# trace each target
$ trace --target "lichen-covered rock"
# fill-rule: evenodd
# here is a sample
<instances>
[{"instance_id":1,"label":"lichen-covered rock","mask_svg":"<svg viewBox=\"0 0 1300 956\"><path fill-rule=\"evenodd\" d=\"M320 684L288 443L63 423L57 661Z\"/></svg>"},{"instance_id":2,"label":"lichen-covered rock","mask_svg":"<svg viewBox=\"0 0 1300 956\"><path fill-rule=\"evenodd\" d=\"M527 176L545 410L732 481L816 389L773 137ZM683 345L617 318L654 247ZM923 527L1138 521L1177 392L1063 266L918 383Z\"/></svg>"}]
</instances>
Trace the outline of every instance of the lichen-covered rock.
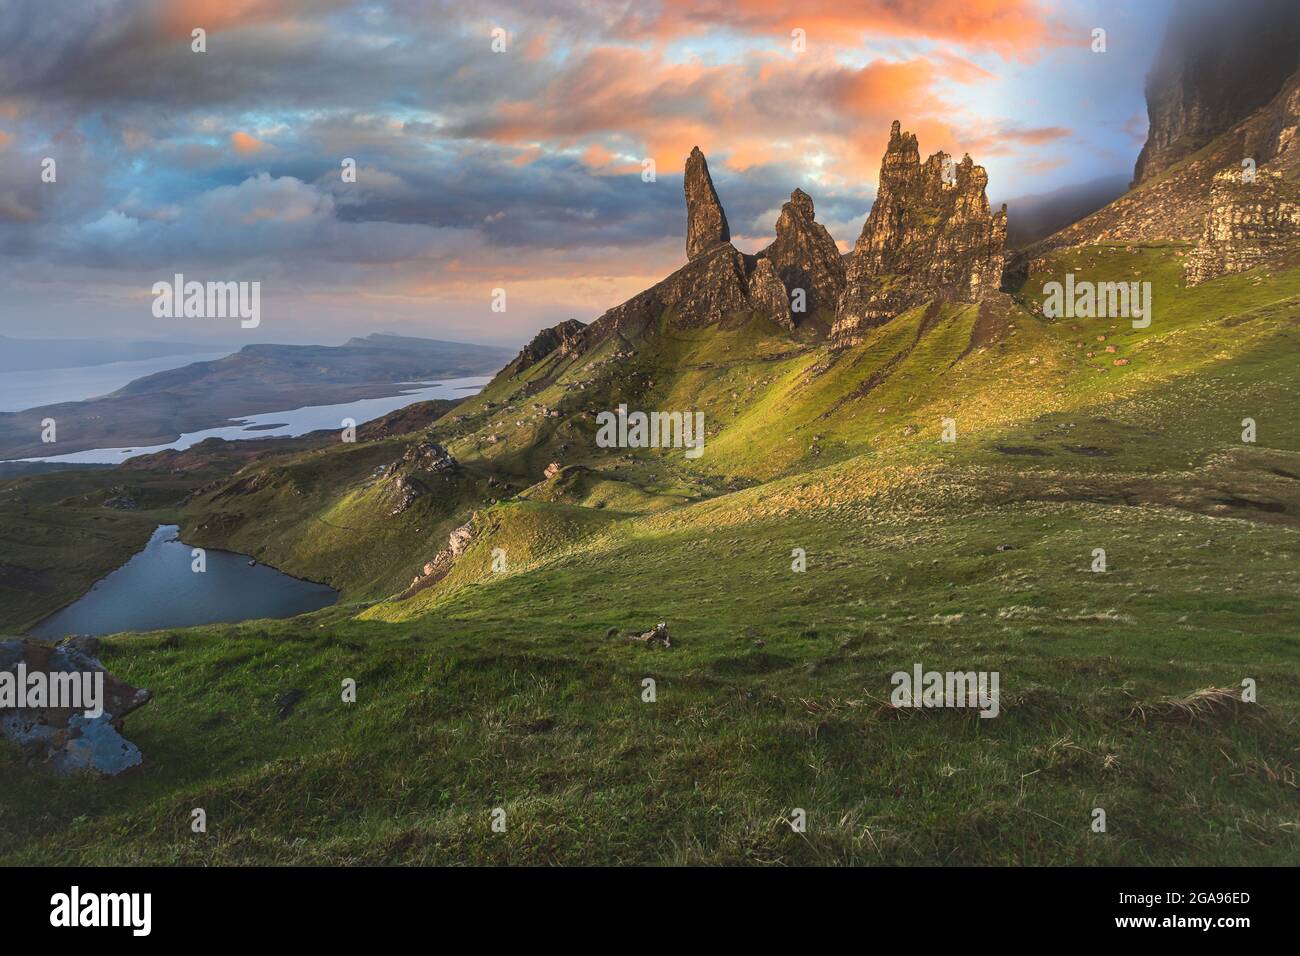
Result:
<instances>
[{"instance_id":1,"label":"lichen-covered rock","mask_svg":"<svg viewBox=\"0 0 1300 956\"><path fill-rule=\"evenodd\" d=\"M1184 267L1187 285L1193 286L1226 274L1241 272L1300 252L1300 188L1285 181L1279 174L1257 169L1252 177L1244 177L1241 170L1227 169L1214 176L1210 208L1201 238Z\"/></svg>"},{"instance_id":2,"label":"lichen-covered rock","mask_svg":"<svg viewBox=\"0 0 1300 956\"><path fill-rule=\"evenodd\" d=\"M915 135L903 132L895 120L882 166L876 199L848 264L845 288L839 302L833 336L839 342L852 341L861 331L877 326L912 307L937 298L971 302L999 289L1004 261L1007 218L1005 208L992 214L985 193L987 173L967 156L959 163L949 163L946 153L935 153L922 165Z\"/></svg>"},{"instance_id":3,"label":"lichen-covered rock","mask_svg":"<svg viewBox=\"0 0 1300 956\"><path fill-rule=\"evenodd\" d=\"M813 199L800 189L795 189L783 207L775 227L776 239L758 254L760 262L770 260L778 277L790 296L797 289L803 289L804 311L792 313L796 324L803 315L811 315L822 309L834 310L845 286L846 274L844 258L834 240L824 226L815 221Z\"/></svg>"},{"instance_id":4,"label":"lichen-covered rock","mask_svg":"<svg viewBox=\"0 0 1300 956\"><path fill-rule=\"evenodd\" d=\"M795 327L785 287L780 279L772 262L766 258L759 258L749 278L748 289L749 299L754 310L766 315L790 329Z\"/></svg>"},{"instance_id":5,"label":"lichen-covered rock","mask_svg":"<svg viewBox=\"0 0 1300 956\"><path fill-rule=\"evenodd\" d=\"M96 656L99 641L79 635L54 645L18 638L0 639L0 735L24 748L30 755L45 760L60 774L84 772L112 776L142 764L144 758L136 746L121 735L123 718L153 699L150 691L136 688L108 674ZM32 691L31 678L33 674L43 675L46 682L87 679L92 690L80 699L81 706L51 706L72 703L68 700L9 700L20 679L26 679L29 695ZM91 695L100 713L90 713Z\"/></svg>"},{"instance_id":6,"label":"lichen-covered rock","mask_svg":"<svg viewBox=\"0 0 1300 956\"><path fill-rule=\"evenodd\" d=\"M712 183L706 159L697 145L692 150L685 166L684 185L688 221L687 230L687 259L694 259L716 246L729 243L730 235L726 216Z\"/></svg>"}]
</instances>

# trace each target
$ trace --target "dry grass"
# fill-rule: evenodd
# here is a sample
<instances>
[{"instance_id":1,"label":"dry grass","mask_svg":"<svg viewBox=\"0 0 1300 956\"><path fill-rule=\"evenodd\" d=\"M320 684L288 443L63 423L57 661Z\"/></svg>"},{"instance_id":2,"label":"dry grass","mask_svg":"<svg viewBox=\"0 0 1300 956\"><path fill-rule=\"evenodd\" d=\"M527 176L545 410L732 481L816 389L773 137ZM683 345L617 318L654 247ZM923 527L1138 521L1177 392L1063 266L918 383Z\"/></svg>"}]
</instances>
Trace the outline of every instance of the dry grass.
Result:
<instances>
[{"instance_id":1,"label":"dry grass","mask_svg":"<svg viewBox=\"0 0 1300 956\"><path fill-rule=\"evenodd\" d=\"M1140 703L1135 703L1129 717L1136 716L1145 723L1151 720L1178 723L1189 726L1229 719L1248 714L1260 705L1243 701L1241 688L1224 688L1210 686L1181 697L1171 697L1165 698L1153 705L1144 706Z\"/></svg>"}]
</instances>

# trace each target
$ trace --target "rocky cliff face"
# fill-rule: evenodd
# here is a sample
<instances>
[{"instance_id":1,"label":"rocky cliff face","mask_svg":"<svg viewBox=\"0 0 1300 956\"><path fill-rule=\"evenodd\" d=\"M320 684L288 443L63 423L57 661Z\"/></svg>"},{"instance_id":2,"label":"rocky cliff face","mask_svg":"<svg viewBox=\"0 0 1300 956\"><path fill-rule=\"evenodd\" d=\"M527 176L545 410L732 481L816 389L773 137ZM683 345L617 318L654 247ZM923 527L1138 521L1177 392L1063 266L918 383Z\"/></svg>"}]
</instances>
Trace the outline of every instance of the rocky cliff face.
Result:
<instances>
[{"instance_id":1,"label":"rocky cliff face","mask_svg":"<svg viewBox=\"0 0 1300 956\"><path fill-rule=\"evenodd\" d=\"M833 335L838 341L852 340L862 331L881 324L909 308L937 297L972 302L999 288L1004 259L1007 219L1005 209L992 214L985 193L987 173L967 156L958 164L940 151L921 164L916 136L903 132L895 120L883 161L876 199L848 264L845 287L839 301Z\"/></svg>"},{"instance_id":2,"label":"rocky cliff face","mask_svg":"<svg viewBox=\"0 0 1300 956\"><path fill-rule=\"evenodd\" d=\"M1026 263L1060 247L1102 242L1167 241L1197 242L1203 239L1208 216L1214 202L1216 175L1226 170L1241 175L1243 160L1252 160L1258 173L1274 172L1291 181L1300 169L1300 71L1291 75L1270 102L1225 132L1173 171L1135 188L1111 204L1027 249L1022 260Z\"/></svg>"},{"instance_id":3,"label":"rocky cliff face","mask_svg":"<svg viewBox=\"0 0 1300 956\"><path fill-rule=\"evenodd\" d=\"M1185 274L1188 285L1196 285L1222 275L1240 272L1294 255L1300 247L1300 188L1273 172L1257 171L1253 177L1244 177L1242 171L1229 169L1215 176L1210 202L1210 209L1200 241L1187 262Z\"/></svg>"},{"instance_id":4,"label":"rocky cliff face","mask_svg":"<svg viewBox=\"0 0 1300 956\"><path fill-rule=\"evenodd\" d=\"M1300 4L1292 0L1235 0L1230 5L1217 0L1181 0L1173 10L1163 46L1145 87L1150 123L1148 139L1136 163L1133 185L1143 184L1207 144L1269 102L1299 65L1296 52L1300 50Z\"/></svg>"},{"instance_id":5,"label":"rocky cliff face","mask_svg":"<svg viewBox=\"0 0 1300 956\"><path fill-rule=\"evenodd\" d=\"M513 362L512 375L524 370L557 351L562 355L571 353L580 346L586 326L577 320L568 320L553 327L545 329L537 333L529 344L522 349Z\"/></svg>"},{"instance_id":6,"label":"rocky cliff face","mask_svg":"<svg viewBox=\"0 0 1300 956\"><path fill-rule=\"evenodd\" d=\"M803 310L794 312L795 322L803 314L811 315L823 309L835 310L845 285L846 270L844 260L834 240L824 226L815 221L813 199L806 193L797 188L784 205L776 224L776 239L758 254L758 259L770 262L784 287L792 295L799 289L803 290Z\"/></svg>"},{"instance_id":7,"label":"rocky cliff face","mask_svg":"<svg viewBox=\"0 0 1300 956\"><path fill-rule=\"evenodd\" d=\"M726 216L712 183L705 157L698 147L693 148L685 166L684 189L688 215L687 238L687 259L694 259L713 248L730 242L730 234Z\"/></svg>"}]
</instances>

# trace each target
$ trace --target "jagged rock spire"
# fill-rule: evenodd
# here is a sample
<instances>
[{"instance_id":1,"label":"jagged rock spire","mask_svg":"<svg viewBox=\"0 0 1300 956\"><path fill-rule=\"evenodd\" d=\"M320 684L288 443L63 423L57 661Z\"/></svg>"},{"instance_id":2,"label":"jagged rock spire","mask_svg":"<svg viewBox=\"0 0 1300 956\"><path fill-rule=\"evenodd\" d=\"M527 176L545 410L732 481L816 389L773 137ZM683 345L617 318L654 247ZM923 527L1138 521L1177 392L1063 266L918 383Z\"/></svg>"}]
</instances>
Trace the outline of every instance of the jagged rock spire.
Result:
<instances>
[{"instance_id":1,"label":"jagged rock spire","mask_svg":"<svg viewBox=\"0 0 1300 956\"><path fill-rule=\"evenodd\" d=\"M1004 257L1007 219L1005 210L992 214L985 193L987 173L967 156L957 164L945 153L937 152L921 164L915 135L901 131L898 121L893 122L887 149L883 158L876 199L848 265L844 292L840 299L834 331L836 338L853 338L856 332L879 325L909 308L937 298L974 302L999 288Z\"/></svg>"},{"instance_id":2,"label":"jagged rock spire","mask_svg":"<svg viewBox=\"0 0 1300 956\"><path fill-rule=\"evenodd\" d=\"M834 309L845 285L845 265L836 243L825 228L814 220L814 206L812 198L800 189L795 189L783 207L776 224L776 240L758 254L759 258L770 260L783 284L792 295L798 290L803 290L804 315L811 315L822 309ZM796 312L796 321L802 316Z\"/></svg>"},{"instance_id":3,"label":"jagged rock spire","mask_svg":"<svg viewBox=\"0 0 1300 956\"><path fill-rule=\"evenodd\" d=\"M705 157L698 147L693 148L685 166L684 185L688 219L687 238L687 259L694 259L710 249L730 241L730 235L726 216L712 183Z\"/></svg>"}]
</instances>

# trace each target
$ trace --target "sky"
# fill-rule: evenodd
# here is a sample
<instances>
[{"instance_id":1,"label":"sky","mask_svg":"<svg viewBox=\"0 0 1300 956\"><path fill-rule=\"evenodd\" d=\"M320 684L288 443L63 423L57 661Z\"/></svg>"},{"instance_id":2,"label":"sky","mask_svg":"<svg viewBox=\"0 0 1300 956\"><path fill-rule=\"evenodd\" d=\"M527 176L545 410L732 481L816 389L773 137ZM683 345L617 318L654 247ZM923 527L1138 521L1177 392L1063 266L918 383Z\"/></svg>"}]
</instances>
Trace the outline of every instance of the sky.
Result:
<instances>
[{"instance_id":1,"label":"sky","mask_svg":"<svg viewBox=\"0 0 1300 956\"><path fill-rule=\"evenodd\" d=\"M770 241L779 208L796 186L805 190L841 249L850 250L869 211L891 120L917 134L922 152L968 153L988 170L993 202L1131 171L1148 129L1142 82L1158 51L1172 0L846 0L836 2L524 0L513 2L287 0L7 0L0 4L0 336L335 344L353 335L384 332L515 346L566 318L590 321L686 262L682 164L695 144L705 152L738 249L752 253ZM152 287L178 273L189 281L261 282L261 324L244 330L237 319L155 317ZM344 182L343 160L356 160L356 182ZM505 312L492 311L495 289L505 289ZM1106 52L1093 51L1095 29L1105 29ZM195 28L205 31L205 51L193 50ZM41 177L46 159L55 160L53 183Z\"/></svg>"}]
</instances>

